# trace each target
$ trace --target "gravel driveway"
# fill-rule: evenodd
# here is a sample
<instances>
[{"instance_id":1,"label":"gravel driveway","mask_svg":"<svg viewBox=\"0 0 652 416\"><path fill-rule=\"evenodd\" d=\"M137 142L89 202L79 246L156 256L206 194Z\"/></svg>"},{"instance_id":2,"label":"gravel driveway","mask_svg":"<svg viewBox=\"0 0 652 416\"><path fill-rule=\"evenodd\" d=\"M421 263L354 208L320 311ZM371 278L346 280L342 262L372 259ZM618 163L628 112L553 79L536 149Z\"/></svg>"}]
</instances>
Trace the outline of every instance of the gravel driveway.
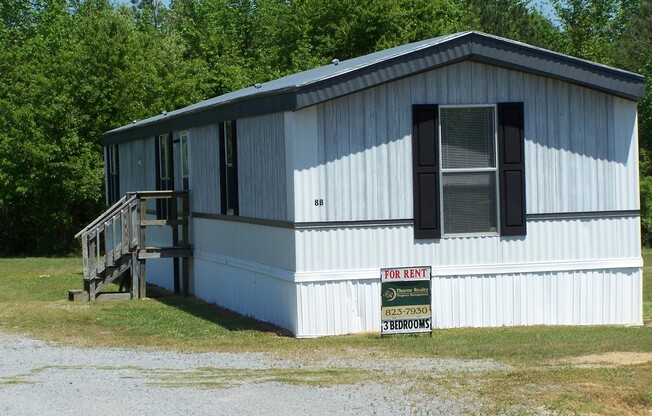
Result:
<instances>
[{"instance_id":1,"label":"gravel driveway","mask_svg":"<svg viewBox=\"0 0 652 416\"><path fill-rule=\"evenodd\" d=\"M189 354L164 351L145 351L126 349L75 348L54 345L11 334L0 332L0 415L275 415L406 415L468 414L480 411L480 404L470 399L424 394L408 382L411 371L425 371L436 379L452 372L479 372L506 368L501 364L485 361L471 361L420 359L334 359L307 362L293 359L278 359L265 354L251 353L213 353ZM325 383L308 383L311 377L328 379L330 372L344 371L347 375L367 374L351 384Z\"/></svg>"}]
</instances>

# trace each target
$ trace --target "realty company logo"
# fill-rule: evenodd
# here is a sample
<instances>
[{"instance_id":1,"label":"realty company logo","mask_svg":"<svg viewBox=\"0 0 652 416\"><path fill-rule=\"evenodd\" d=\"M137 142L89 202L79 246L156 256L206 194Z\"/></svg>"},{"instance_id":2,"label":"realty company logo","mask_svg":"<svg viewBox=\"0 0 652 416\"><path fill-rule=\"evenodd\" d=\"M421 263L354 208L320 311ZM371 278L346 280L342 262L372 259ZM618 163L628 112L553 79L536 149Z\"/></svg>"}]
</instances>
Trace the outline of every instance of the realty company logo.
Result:
<instances>
[{"instance_id":1,"label":"realty company logo","mask_svg":"<svg viewBox=\"0 0 652 416\"><path fill-rule=\"evenodd\" d=\"M430 290L426 287L406 288L401 288L387 287L382 293L382 297L391 302L398 298L411 298L415 297L428 296Z\"/></svg>"},{"instance_id":2,"label":"realty company logo","mask_svg":"<svg viewBox=\"0 0 652 416\"><path fill-rule=\"evenodd\" d=\"M393 288L388 288L383 292L382 296L388 300L388 301L392 301L396 299L398 295L396 290Z\"/></svg>"}]
</instances>

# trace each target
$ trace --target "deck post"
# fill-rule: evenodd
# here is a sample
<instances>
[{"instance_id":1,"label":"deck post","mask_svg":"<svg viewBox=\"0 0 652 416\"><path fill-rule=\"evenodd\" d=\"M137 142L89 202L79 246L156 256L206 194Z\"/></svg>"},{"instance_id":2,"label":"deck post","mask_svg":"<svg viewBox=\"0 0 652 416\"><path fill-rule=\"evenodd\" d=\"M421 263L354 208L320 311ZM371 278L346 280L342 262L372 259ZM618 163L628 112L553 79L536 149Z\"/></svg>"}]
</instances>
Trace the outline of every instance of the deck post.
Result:
<instances>
[{"instance_id":1,"label":"deck post","mask_svg":"<svg viewBox=\"0 0 652 416\"><path fill-rule=\"evenodd\" d=\"M90 278L89 261L89 252L88 237L88 233L84 233L82 236L82 246L83 268L83 275L85 280L88 280Z\"/></svg>"},{"instance_id":2,"label":"deck post","mask_svg":"<svg viewBox=\"0 0 652 416\"><path fill-rule=\"evenodd\" d=\"M139 245L141 250L146 250L146 227L144 224L146 220L147 216L147 199L142 198L140 202L140 238ZM138 277L139 275L138 290L138 298L146 298L146 259L140 259L139 270Z\"/></svg>"},{"instance_id":3,"label":"deck post","mask_svg":"<svg viewBox=\"0 0 652 416\"><path fill-rule=\"evenodd\" d=\"M185 193L182 197L182 239L184 247L189 248L189 194ZM182 260L183 295L188 297L189 293L189 263L190 259L188 256L184 256Z\"/></svg>"},{"instance_id":4,"label":"deck post","mask_svg":"<svg viewBox=\"0 0 652 416\"><path fill-rule=\"evenodd\" d=\"M131 260L130 275L132 283L131 292L131 298L133 299L138 298L140 293L139 290L139 275L140 277L139 269L138 254L137 250L133 250L131 254Z\"/></svg>"},{"instance_id":5,"label":"deck post","mask_svg":"<svg viewBox=\"0 0 652 416\"><path fill-rule=\"evenodd\" d=\"M180 286L179 259L180 258L174 256L173 261L173 267L174 289L174 293L177 294L181 293ZM178 197L171 197L171 218L175 221L179 221L178 210ZM172 247L179 247L179 225L176 223L172 225Z\"/></svg>"}]
</instances>

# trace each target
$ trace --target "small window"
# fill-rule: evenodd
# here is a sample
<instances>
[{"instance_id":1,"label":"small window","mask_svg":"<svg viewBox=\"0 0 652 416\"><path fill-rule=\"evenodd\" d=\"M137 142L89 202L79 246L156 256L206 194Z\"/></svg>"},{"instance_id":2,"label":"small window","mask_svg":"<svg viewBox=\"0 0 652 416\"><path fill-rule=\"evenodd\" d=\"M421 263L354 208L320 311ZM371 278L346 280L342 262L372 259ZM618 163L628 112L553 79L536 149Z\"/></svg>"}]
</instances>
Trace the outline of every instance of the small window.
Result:
<instances>
[{"instance_id":1,"label":"small window","mask_svg":"<svg viewBox=\"0 0 652 416\"><path fill-rule=\"evenodd\" d=\"M442 198L441 210L443 233L447 235L472 234L496 234L498 229L498 198L497 177L498 173L496 157L496 114L494 106L452 107L440 106L440 147L441 163L440 178Z\"/></svg>"},{"instance_id":2,"label":"small window","mask_svg":"<svg viewBox=\"0 0 652 416\"><path fill-rule=\"evenodd\" d=\"M107 205L112 205L119 200L120 196L119 183L119 162L118 145L107 145Z\"/></svg>"},{"instance_id":3,"label":"small window","mask_svg":"<svg viewBox=\"0 0 652 416\"><path fill-rule=\"evenodd\" d=\"M181 174L183 185L183 190L189 190L189 148L188 139L189 137L187 132L183 132L180 134L181 154Z\"/></svg>"},{"instance_id":4,"label":"small window","mask_svg":"<svg viewBox=\"0 0 652 416\"><path fill-rule=\"evenodd\" d=\"M235 215L239 215L238 190L237 148L237 130L235 121L227 121L220 124L220 186L221 208L222 214Z\"/></svg>"},{"instance_id":5,"label":"small window","mask_svg":"<svg viewBox=\"0 0 652 416\"><path fill-rule=\"evenodd\" d=\"M170 162L169 157L170 149L168 149L169 144L170 140L169 138L169 134L164 134L159 136L159 157L160 163L159 176L162 181L170 180Z\"/></svg>"}]
</instances>

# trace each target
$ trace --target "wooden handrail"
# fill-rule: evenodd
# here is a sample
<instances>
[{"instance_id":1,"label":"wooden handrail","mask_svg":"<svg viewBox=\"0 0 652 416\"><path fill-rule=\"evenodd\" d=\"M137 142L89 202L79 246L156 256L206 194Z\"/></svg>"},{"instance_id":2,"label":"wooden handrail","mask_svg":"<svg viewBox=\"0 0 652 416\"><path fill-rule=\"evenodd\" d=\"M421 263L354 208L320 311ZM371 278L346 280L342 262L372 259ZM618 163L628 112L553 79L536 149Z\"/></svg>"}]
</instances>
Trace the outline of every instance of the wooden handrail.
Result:
<instances>
[{"instance_id":1,"label":"wooden handrail","mask_svg":"<svg viewBox=\"0 0 652 416\"><path fill-rule=\"evenodd\" d=\"M189 194L189 190L179 190L175 191L169 190L161 190L157 191L145 191L129 192L128 195L131 196L136 196L140 199L148 199L153 198L160 199L179 198Z\"/></svg>"},{"instance_id":2,"label":"wooden handrail","mask_svg":"<svg viewBox=\"0 0 652 416\"><path fill-rule=\"evenodd\" d=\"M135 199L135 196L131 196L127 201L127 196L124 196L107 210L102 214L96 218L96 219L75 235L75 239L81 237L84 233L89 231L93 229L108 219L114 215L119 211L125 206L132 202L133 199Z\"/></svg>"}]
</instances>

